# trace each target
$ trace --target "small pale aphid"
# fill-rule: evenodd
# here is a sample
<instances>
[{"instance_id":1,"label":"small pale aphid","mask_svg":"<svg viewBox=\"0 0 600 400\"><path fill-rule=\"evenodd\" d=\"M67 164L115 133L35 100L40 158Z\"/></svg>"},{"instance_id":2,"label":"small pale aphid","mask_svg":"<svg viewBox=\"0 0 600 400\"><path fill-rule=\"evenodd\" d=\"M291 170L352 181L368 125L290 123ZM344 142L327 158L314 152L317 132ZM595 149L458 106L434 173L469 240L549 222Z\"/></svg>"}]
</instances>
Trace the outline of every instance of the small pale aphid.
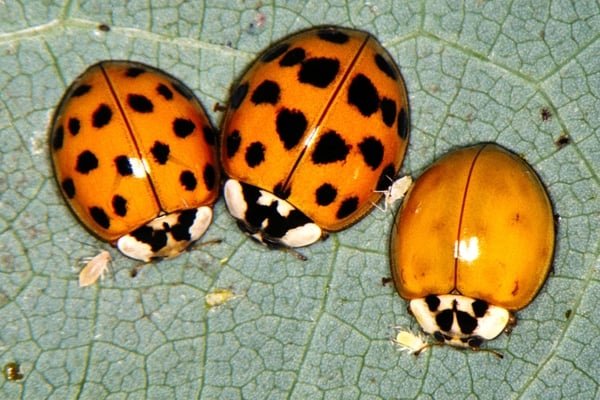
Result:
<instances>
[{"instance_id":1,"label":"small pale aphid","mask_svg":"<svg viewBox=\"0 0 600 400\"><path fill-rule=\"evenodd\" d=\"M206 304L209 308L212 308L223 304L235 297L234 292L229 289L220 288L216 288L205 296L205 300Z\"/></svg>"},{"instance_id":2,"label":"small pale aphid","mask_svg":"<svg viewBox=\"0 0 600 400\"><path fill-rule=\"evenodd\" d=\"M110 253L106 250L102 250L100 253L93 257L85 259L84 261L87 262L85 266L81 271L79 275L79 287L85 287L91 285L96 282L98 278L103 277L107 270L112 259Z\"/></svg>"},{"instance_id":3,"label":"small pale aphid","mask_svg":"<svg viewBox=\"0 0 600 400\"><path fill-rule=\"evenodd\" d=\"M401 200L408 191L413 182L411 177L407 175L396 180L392 182L390 186L386 190L376 191L376 192L385 194L384 195L383 210L381 207L377 206L381 211L387 211L388 208L393 206L397 201Z\"/></svg>"},{"instance_id":4,"label":"small pale aphid","mask_svg":"<svg viewBox=\"0 0 600 400\"><path fill-rule=\"evenodd\" d=\"M416 334L409 329L401 327L394 327L395 335L391 337L391 341L394 346L400 351L406 352L409 354L417 356L424 350L431 346L431 344L427 343L423 334L417 332Z\"/></svg>"}]
</instances>

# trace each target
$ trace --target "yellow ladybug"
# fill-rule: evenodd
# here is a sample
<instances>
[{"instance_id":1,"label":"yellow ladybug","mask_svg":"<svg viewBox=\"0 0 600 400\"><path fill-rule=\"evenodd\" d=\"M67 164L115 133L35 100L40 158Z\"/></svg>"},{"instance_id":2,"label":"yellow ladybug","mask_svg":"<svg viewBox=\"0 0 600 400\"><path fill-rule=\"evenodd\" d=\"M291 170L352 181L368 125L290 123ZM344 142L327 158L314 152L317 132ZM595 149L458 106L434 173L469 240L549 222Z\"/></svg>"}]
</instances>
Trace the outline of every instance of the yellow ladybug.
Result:
<instances>
[{"instance_id":1,"label":"yellow ladybug","mask_svg":"<svg viewBox=\"0 0 600 400\"><path fill-rule=\"evenodd\" d=\"M408 193L398 214L392 232L390 251L392 277L399 295L409 301L409 310L415 317L424 331L432 335L440 342L459 347L478 349L484 340L491 340L514 324L513 312L523 308L531 302L542 286L550 269L554 250L555 232L552 206L545 188L533 169L522 158L495 144L485 143L453 151L438 160L418 179Z\"/></svg>"},{"instance_id":2,"label":"yellow ladybug","mask_svg":"<svg viewBox=\"0 0 600 400\"><path fill-rule=\"evenodd\" d=\"M270 247L299 247L308 245L322 238L325 231L340 231L366 215L396 177L403 159L409 137L409 110L406 90L401 74L392 58L373 36L365 32L335 27L318 27L291 36L275 44L258 58L234 88L222 130L221 160L224 171L229 177L224 186L224 197L229 211L237 220L240 227L254 238Z\"/></svg>"},{"instance_id":3,"label":"yellow ladybug","mask_svg":"<svg viewBox=\"0 0 600 400\"><path fill-rule=\"evenodd\" d=\"M216 134L202 107L191 91L178 80L162 71L140 63L125 61L102 61L90 67L70 85L57 108L50 130L50 147L56 178L63 194L71 208L85 226L103 240L113 243L127 256L144 261L155 258L176 256L206 232L212 218L212 206L218 197L220 177L216 147Z\"/></svg>"}]
</instances>

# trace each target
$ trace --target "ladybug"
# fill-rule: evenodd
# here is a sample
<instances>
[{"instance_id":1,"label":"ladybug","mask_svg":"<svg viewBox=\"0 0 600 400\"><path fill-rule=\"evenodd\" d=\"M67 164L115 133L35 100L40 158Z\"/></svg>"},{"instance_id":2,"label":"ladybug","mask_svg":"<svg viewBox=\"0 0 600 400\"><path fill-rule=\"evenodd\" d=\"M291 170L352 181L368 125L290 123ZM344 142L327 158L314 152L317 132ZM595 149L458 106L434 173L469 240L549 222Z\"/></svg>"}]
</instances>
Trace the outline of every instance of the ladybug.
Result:
<instances>
[{"instance_id":1,"label":"ladybug","mask_svg":"<svg viewBox=\"0 0 600 400\"><path fill-rule=\"evenodd\" d=\"M332 27L318 27L291 36L275 44L259 57L243 76L233 91L224 120L221 141L221 164L228 178L224 185L224 196L228 210L237 221L241 229L260 242L272 248L307 246L326 236L325 231L340 231L366 215L397 175L403 159L409 137L409 112L406 88L401 73L392 58L374 37L362 31Z\"/></svg>"},{"instance_id":2,"label":"ladybug","mask_svg":"<svg viewBox=\"0 0 600 400\"><path fill-rule=\"evenodd\" d=\"M434 336L439 342L465 348L478 349L484 341L493 339L503 331L509 332L516 321L512 312L522 309L532 301L542 286L550 270L554 247L555 233L552 206L544 186L532 168L521 158L496 144L484 143L451 152L437 161L418 178L408 193L398 213L392 232L390 251L392 276L396 288L402 298L409 300L409 309L425 332Z\"/></svg>"},{"instance_id":3,"label":"ladybug","mask_svg":"<svg viewBox=\"0 0 600 400\"><path fill-rule=\"evenodd\" d=\"M201 105L190 90L178 80L164 72L141 63L125 61L102 61L90 67L70 85L58 106L50 130L50 147L56 178L66 201L82 223L101 239L115 244L124 255L147 262L155 258L174 257L203 235L212 220L212 206L218 197L220 177L215 132Z\"/></svg>"}]
</instances>

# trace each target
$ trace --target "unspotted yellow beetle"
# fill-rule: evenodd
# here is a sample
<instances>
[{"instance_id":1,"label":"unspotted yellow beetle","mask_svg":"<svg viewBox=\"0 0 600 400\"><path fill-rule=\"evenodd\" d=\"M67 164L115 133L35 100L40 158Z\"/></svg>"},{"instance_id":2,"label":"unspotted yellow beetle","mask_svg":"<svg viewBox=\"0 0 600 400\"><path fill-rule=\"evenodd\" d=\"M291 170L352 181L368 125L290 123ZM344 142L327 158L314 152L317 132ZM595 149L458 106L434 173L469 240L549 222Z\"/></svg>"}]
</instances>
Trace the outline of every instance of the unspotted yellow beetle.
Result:
<instances>
[{"instance_id":1,"label":"unspotted yellow beetle","mask_svg":"<svg viewBox=\"0 0 600 400\"><path fill-rule=\"evenodd\" d=\"M512 313L527 306L540 290L550 269L554 246L555 232L552 206L545 188L532 168L520 157L495 144L485 143L453 151L436 162L415 182L398 213L391 240L391 269L395 286L401 296L409 301L409 310L415 317L425 332L433 335L438 341L455 346L478 349L484 340L493 339L515 321Z\"/></svg>"}]
</instances>

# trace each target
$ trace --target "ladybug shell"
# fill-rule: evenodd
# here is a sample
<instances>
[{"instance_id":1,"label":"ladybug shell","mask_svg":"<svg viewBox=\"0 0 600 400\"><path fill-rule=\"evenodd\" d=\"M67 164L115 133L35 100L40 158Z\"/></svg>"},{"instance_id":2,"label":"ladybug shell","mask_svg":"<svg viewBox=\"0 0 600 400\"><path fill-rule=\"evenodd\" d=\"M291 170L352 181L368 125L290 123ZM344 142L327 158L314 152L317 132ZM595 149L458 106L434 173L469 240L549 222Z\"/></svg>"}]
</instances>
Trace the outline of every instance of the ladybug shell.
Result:
<instances>
[{"instance_id":1,"label":"ladybug shell","mask_svg":"<svg viewBox=\"0 0 600 400\"><path fill-rule=\"evenodd\" d=\"M219 178L214 131L202 107L191 91L175 78L159 70L140 63L125 61L103 61L92 66L73 82L59 104L51 128L51 151L56 177L63 194L73 211L88 228L105 241L113 242L159 216L177 211L213 205L219 195Z\"/></svg>"},{"instance_id":2,"label":"ladybug shell","mask_svg":"<svg viewBox=\"0 0 600 400\"><path fill-rule=\"evenodd\" d=\"M271 47L248 70L235 88L223 127L221 158L223 169L231 178L267 191L288 202L325 230L336 231L344 228L364 216L382 196L374 191L386 189L397 175L403 159L408 140L409 114L406 89L399 70L390 56L374 37L367 33L350 29L319 27L289 37Z\"/></svg>"},{"instance_id":3,"label":"ladybug shell","mask_svg":"<svg viewBox=\"0 0 600 400\"><path fill-rule=\"evenodd\" d=\"M487 143L456 150L438 160L417 180L405 199L392 230L391 247L391 268L395 285L400 295L406 299L424 298L429 295L459 294L510 310L518 310L530 303L542 286L550 269L554 246L555 233L552 207L545 189L535 172L523 159L499 146Z\"/></svg>"}]
</instances>

